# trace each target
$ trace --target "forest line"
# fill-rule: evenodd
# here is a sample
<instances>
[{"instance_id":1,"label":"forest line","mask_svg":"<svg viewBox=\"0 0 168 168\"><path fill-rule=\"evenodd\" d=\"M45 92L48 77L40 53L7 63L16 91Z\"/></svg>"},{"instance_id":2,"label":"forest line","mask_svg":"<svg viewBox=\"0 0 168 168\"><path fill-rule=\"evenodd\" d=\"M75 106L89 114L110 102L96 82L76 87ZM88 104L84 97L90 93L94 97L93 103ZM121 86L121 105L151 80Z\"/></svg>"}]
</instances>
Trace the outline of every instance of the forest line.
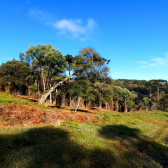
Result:
<instances>
[{"instance_id":1,"label":"forest line","mask_svg":"<svg viewBox=\"0 0 168 168\"><path fill-rule=\"evenodd\" d=\"M109 75L109 69L108 65L110 61L102 57L94 48L90 47L84 48L79 51L79 55L75 56L69 55L63 56L60 50L55 49L51 44L43 45L38 44L37 46L31 45L25 53L20 52L19 56L21 60L12 60L5 63L0 66L0 90L14 94L29 95L29 97L36 97L42 105L47 99L51 102L49 103L54 103L58 106L73 106L77 109L79 107L85 107L89 108L93 107L104 108L108 110L124 112L142 110L161 110L168 111L168 85L166 80L159 79L157 80L131 80L123 79L113 80Z\"/></svg>"}]
</instances>

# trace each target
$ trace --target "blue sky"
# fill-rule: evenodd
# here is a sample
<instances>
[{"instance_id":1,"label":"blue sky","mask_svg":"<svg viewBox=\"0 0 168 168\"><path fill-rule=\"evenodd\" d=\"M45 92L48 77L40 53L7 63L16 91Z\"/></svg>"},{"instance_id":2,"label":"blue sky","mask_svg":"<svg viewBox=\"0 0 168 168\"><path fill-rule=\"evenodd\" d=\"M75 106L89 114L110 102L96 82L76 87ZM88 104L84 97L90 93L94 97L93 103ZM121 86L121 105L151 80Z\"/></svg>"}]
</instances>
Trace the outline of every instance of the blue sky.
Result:
<instances>
[{"instance_id":1,"label":"blue sky","mask_svg":"<svg viewBox=\"0 0 168 168\"><path fill-rule=\"evenodd\" d=\"M86 47L92 47L105 58L111 60L109 65L110 69L110 74L113 79L142 79L146 80L155 79L163 79L168 80L168 0L63 0L14 0L0 0L0 65L14 58L17 60L19 59L19 52L25 52L32 43L35 47L38 44L52 44L56 49L60 49L63 55L70 54L74 56L78 55L79 50Z\"/></svg>"}]
</instances>

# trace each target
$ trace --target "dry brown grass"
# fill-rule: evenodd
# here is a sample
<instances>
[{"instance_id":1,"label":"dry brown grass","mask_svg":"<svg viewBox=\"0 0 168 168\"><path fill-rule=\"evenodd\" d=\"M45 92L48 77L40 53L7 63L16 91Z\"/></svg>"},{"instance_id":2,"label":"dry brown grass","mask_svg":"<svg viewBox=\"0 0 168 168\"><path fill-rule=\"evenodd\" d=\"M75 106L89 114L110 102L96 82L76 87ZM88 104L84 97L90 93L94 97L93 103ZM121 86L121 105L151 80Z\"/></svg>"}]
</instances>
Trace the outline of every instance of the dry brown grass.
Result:
<instances>
[{"instance_id":1,"label":"dry brown grass","mask_svg":"<svg viewBox=\"0 0 168 168\"><path fill-rule=\"evenodd\" d=\"M59 125L62 123L60 122L66 121L72 119L77 121L78 123L82 123L88 121L94 122L95 118L97 117L101 118L95 114L78 112L74 113L76 112L65 110L62 111L58 110L53 110L41 109L34 106L30 106L17 104L11 103L11 104L7 106L5 105L0 106L1 109L0 114L0 119L5 122L1 122L1 125L5 126L5 125L9 126L9 125L13 126L14 125L20 125L24 126L38 124L48 124Z\"/></svg>"}]
</instances>

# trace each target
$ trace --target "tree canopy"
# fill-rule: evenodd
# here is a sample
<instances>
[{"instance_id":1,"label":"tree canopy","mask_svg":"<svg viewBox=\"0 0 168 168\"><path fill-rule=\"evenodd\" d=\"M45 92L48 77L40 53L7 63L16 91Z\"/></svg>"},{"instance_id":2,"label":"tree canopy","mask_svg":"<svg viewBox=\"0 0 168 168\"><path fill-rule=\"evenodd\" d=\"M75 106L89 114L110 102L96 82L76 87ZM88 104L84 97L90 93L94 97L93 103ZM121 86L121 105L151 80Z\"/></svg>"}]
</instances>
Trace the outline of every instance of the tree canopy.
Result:
<instances>
[{"instance_id":1,"label":"tree canopy","mask_svg":"<svg viewBox=\"0 0 168 168\"><path fill-rule=\"evenodd\" d=\"M18 91L19 89L20 93L23 89L25 87L32 85L34 83L34 79L33 70L29 64L25 62L13 60L14 61L9 61L4 64L3 63L0 67L0 81L3 82L8 82L10 83L10 87L11 91L15 90Z\"/></svg>"}]
</instances>

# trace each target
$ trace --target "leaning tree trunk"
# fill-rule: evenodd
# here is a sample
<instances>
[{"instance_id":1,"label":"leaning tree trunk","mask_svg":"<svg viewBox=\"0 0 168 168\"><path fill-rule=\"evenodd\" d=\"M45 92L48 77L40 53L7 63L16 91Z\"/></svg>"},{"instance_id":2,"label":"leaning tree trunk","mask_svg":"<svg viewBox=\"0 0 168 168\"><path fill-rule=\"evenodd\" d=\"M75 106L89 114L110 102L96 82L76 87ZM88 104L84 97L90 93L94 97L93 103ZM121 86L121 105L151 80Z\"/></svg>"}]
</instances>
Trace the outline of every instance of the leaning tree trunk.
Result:
<instances>
[{"instance_id":1,"label":"leaning tree trunk","mask_svg":"<svg viewBox=\"0 0 168 168\"><path fill-rule=\"evenodd\" d=\"M40 104L43 104L46 100L47 98L50 94L51 93L60 85L63 84L64 81L66 81L74 75L75 74L72 74L67 77L62 81L61 81L55 85L50 88L48 92L43 95L39 101Z\"/></svg>"}]
</instances>

